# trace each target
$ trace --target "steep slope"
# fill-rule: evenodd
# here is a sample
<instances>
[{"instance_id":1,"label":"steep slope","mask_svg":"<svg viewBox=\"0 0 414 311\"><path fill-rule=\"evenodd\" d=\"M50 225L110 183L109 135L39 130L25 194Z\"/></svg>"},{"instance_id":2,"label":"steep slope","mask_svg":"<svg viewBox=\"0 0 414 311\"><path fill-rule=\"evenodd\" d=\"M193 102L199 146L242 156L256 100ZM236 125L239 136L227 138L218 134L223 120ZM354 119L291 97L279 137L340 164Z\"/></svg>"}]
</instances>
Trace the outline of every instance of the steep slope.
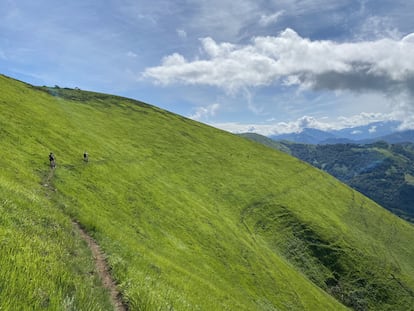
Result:
<instances>
[{"instance_id":1,"label":"steep slope","mask_svg":"<svg viewBox=\"0 0 414 311\"><path fill-rule=\"evenodd\" d=\"M274 140L270 138L259 134L253 133L240 133L242 134L238 134L238 136L244 137L257 142L265 145L271 148L282 151L289 154L290 152L289 148L285 146L284 142L279 142Z\"/></svg>"},{"instance_id":2,"label":"steep slope","mask_svg":"<svg viewBox=\"0 0 414 311\"><path fill-rule=\"evenodd\" d=\"M378 142L365 145L347 144L323 145L312 145L288 143L281 143L285 150L287 149L288 153L317 167L324 170L355 189L361 192L392 212L408 220L414 221L414 144L410 143L391 145L385 142Z\"/></svg>"},{"instance_id":3,"label":"steep slope","mask_svg":"<svg viewBox=\"0 0 414 311\"><path fill-rule=\"evenodd\" d=\"M277 142L261 135L248 133L239 135L263 144L274 149L279 150L291 155L327 172L338 179L367 196L385 208L404 219L414 223L414 143L406 143L390 144L384 141L380 141L369 144L356 144L346 143L321 145L299 144L285 141Z\"/></svg>"},{"instance_id":4,"label":"steep slope","mask_svg":"<svg viewBox=\"0 0 414 311\"><path fill-rule=\"evenodd\" d=\"M25 307L30 304L45 304L44 309L65 309L68 303L92 310L109 309L104 304L108 299L98 295L101 291L89 273L92 260L70 225L71 218L77 220L96 240L106 253L114 275L130 310L341 310L346 305L357 310L374 309L408 310L413 304L414 268L413 227L326 174L285 154L142 103L103 94L56 88L37 88L0 76L0 115L2 152L0 188L8 203L0 205L1 213L12 220L3 223L0 239L4 241L5 232L16 237L20 244L1 243L0 288L10 288L0 291L0 303ZM56 191L45 192L41 184L48 175L47 156L51 150L57 155L57 167L50 181ZM52 280L37 291L38 285L27 287L7 286L7 278L24 282ZM12 276L6 275L17 254L24 257ZM14 295L30 295L36 293L19 304ZM90 163L83 163L82 154L86 149L90 156ZM62 270L50 271L42 260ZM40 258L35 265L28 258ZM28 218L27 222L18 219L22 215ZM67 277L56 279L61 273Z\"/></svg>"}]
</instances>

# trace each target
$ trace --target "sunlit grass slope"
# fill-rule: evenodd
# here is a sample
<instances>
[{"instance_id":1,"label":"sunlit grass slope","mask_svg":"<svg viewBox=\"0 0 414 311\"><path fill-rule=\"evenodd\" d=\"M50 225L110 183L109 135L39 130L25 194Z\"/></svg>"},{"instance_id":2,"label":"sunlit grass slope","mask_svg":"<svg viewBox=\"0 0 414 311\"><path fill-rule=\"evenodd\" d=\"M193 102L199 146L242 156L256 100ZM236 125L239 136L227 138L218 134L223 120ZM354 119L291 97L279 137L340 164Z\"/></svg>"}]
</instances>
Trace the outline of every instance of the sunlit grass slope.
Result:
<instances>
[{"instance_id":1,"label":"sunlit grass slope","mask_svg":"<svg viewBox=\"0 0 414 311\"><path fill-rule=\"evenodd\" d=\"M1 201L0 256L0 306L17 305L19 310L31 304L44 309L60 310L69 303L81 310L109 310L107 300L94 275L91 256L71 226L71 219L77 220L99 243L108 256L112 271L131 310L340 310L348 307L358 310L409 310L414 304L414 228L326 174L285 154L142 103L103 94L56 88L37 88L0 76ZM43 186L49 173L47 155L52 150L57 156L57 167L47 187ZM84 149L90 154L90 163L82 163Z\"/></svg>"}]
</instances>

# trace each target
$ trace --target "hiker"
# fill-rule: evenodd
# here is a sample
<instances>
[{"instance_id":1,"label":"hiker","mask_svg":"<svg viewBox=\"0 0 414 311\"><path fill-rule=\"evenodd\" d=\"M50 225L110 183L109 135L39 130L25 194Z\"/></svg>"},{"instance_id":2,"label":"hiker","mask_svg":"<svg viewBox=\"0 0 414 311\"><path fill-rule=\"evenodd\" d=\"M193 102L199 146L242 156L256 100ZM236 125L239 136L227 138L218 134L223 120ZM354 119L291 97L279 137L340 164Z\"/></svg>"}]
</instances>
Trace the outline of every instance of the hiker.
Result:
<instances>
[{"instance_id":1,"label":"hiker","mask_svg":"<svg viewBox=\"0 0 414 311\"><path fill-rule=\"evenodd\" d=\"M88 153L85 151L83 155L85 163L86 162L88 162Z\"/></svg>"},{"instance_id":2,"label":"hiker","mask_svg":"<svg viewBox=\"0 0 414 311\"><path fill-rule=\"evenodd\" d=\"M55 157L53 153L51 151L49 155L50 166L51 168L55 168L56 166Z\"/></svg>"}]
</instances>

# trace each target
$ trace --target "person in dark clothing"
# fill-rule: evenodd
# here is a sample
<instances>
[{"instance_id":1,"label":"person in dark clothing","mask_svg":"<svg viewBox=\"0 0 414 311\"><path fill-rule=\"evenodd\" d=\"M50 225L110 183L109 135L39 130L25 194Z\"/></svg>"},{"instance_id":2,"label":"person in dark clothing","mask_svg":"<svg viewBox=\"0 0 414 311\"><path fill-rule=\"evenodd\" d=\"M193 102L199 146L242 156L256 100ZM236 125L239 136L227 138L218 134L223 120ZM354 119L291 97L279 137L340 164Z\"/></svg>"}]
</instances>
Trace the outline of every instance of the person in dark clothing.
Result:
<instances>
[{"instance_id":1,"label":"person in dark clothing","mask_svg":"<svg viewBox=\"0 0 414 311\"><path fill-rule=\"evenodd\" d=\"M85 151L83 155L85 163L86 162L88 162L88 153Z\"/></svg>"},{"instance_id":2,"label":"person in dark clothing","mask_svg":"<svg viewBox=\"0 0 414 311\"><path fill-rule=\"evenodd\" d=\"M51 168L55 168L56 166L56 161L55 156L51 151L49 155L50 166Z\"/></svg>"}]
</instances>

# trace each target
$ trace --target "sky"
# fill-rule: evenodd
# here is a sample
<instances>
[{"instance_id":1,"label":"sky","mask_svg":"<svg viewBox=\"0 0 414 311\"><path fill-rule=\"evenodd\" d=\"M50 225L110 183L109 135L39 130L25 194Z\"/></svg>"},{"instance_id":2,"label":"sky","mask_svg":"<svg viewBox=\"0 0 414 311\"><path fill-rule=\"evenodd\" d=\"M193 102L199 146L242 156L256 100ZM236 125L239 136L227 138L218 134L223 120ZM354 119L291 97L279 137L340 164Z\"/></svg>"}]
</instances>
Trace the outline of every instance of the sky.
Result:
<instances>
[{"instance_id":1,"label":"sky","mask_svg":"<svg viewBox=\"0 0 414 311\"><path fill-rule=\"evenodd\" d=\"M134 98L195 120L232 132L256 132L266 136L297 131L303 128L334 129L363 125L376 121L401 120L401 129L414 128L414 1L396 0L155 0L148 1L137 0L0 0L0 73L36 85L68 87L114 94Z\"/></svg>"}]
</instances>

